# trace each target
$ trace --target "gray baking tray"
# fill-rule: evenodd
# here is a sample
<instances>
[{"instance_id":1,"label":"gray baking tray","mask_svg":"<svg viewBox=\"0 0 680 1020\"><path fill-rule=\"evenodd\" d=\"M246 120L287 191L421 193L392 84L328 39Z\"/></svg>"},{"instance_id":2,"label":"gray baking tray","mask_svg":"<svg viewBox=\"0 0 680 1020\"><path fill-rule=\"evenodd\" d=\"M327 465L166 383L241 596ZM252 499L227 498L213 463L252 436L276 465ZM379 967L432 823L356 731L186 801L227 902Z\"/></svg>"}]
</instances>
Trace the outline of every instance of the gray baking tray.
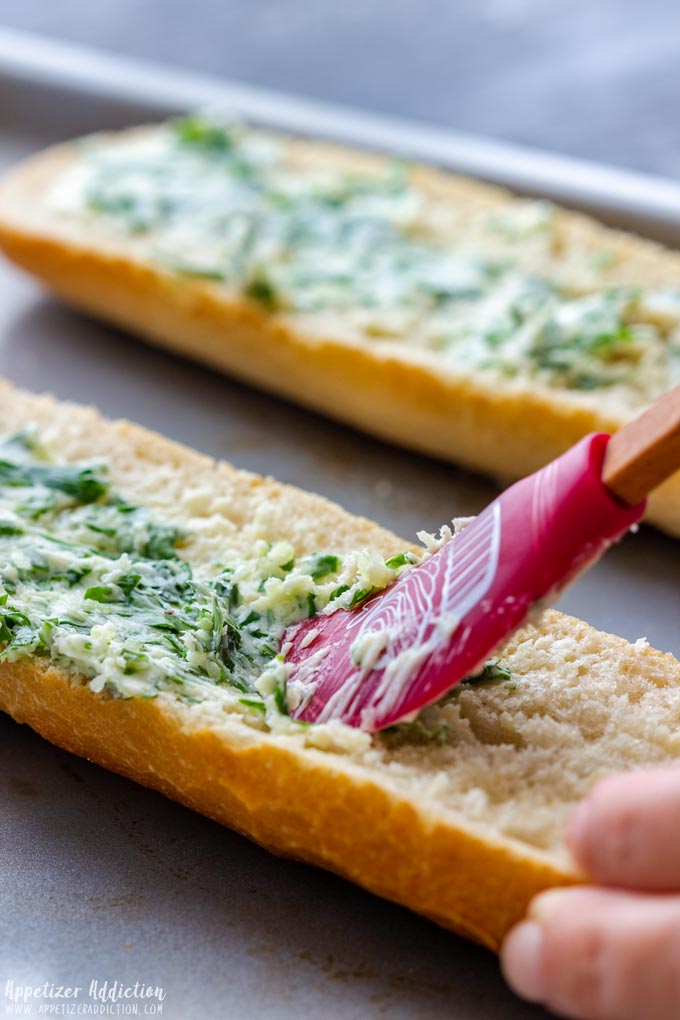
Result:
<instances>
[{"instance_id":1,"label":"gray baking tray","mask_svg":"<svg viewBox=\"0 0 680 1020\"><path fill-rule=\"evenodd\" d=\"M454 1018L458 1020L522 1020L547 1014L521 1003L503 986L495 957L416 916L321 871L275 858L240 837L138 786L56 749L6 717L0 717L0 1008L7 982L89 986L91 980L161 986L165 1018L264 1017L285 1020L304 1014L338 1018ZM125 416L237 465L322 493L410 538L419 528L434 528L452 516L477 512L496 492L491 482L441 463L404 452L168 355L58 305L31 281L4 264L0 268L0 372L24 387L98 405L109 416ZM218 104L260 122L403 152L598 212L610 221L680 245L680 187L669 182L476 139L142 65L9 32L0 32L0 163L4 166L45 144L90 130L112 128L197 105ZM618 548L566 594L561 608L630 639L646 636L655 646L680 656L680 544L646 528Z\"/></svg>"}]
</instances>

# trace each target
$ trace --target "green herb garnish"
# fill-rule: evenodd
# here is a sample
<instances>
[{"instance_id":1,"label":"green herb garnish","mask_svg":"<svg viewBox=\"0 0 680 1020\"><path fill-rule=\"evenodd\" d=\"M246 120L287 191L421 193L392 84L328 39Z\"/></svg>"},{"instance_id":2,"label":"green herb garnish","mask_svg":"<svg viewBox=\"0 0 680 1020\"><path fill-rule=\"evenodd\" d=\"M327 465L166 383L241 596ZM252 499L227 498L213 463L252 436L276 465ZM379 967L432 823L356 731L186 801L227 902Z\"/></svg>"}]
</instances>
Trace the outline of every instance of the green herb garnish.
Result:
<instances>
[{"instance_id":1,"label":"green herb garnish","mask_svg":"<svg viewBox=\"0 0 680 1020\"><path fill-rule=\"evenodd\" d=\"M198 147L211 153L222 153L230 152L234 147L235 142L232 134L227 126L199 116L186 116L175 122L175 129L178 140L181 144Z\"/></svg>"},{"instance_id":2,"label":"green herb garnish","mask_svg":"<svg viewBox=\"0 0 680 1020\"><path fill-rule=\"evenodd\" d=\"M327 555L317 555L314 560L314 564L310 573L314 581L319 581L331 574L336 574L340 567L340 561L338 556L326 554Z\"/></svg>"},{"instance_id":3,"label":"green herb garnish","mask_svg":"<svg viewBox=\"0 0 680 1020\"><path fill-rule=\"evenodd\" d=\"M250 280L244 287L244 294L249 298L271 312L278 307L278 298L276 289L272 283L261 275Z\"/></svg>"},{"instance_id":4,"label":"green herb garnish","mask_svg":"<svg viewBox=\"0 0 680 1020\"><path fill-rule=\"evenodd\" d=\"M510 680L512 676L511 671L507 666L502 665L498 659L487 662L481 672L467 678L462 682L468 685L487 685L489 686L506 682Z\"/></svg>"},{"instance_id":5,"label":"green herb garnish","mask_svg":"<svg viewBox=\"0 0 680 1020\"><path fill-rule=\"evenodd\" d=\"M406 552L402 552L386 560L386 566L391 569L398 569L413 562L412 555Z\"/></svg>"},{"instance_id":6,"label":"green herb garnish","mask_svg":"<svg viewBox=\"0 0 680 1020\"><path fill-rule=\"evenodd\" d=\"M285 680L278 678L273 691L275 704L279 712L283 715L289 715L287 700L286 687Z\"/></svg>"}]
</instances>

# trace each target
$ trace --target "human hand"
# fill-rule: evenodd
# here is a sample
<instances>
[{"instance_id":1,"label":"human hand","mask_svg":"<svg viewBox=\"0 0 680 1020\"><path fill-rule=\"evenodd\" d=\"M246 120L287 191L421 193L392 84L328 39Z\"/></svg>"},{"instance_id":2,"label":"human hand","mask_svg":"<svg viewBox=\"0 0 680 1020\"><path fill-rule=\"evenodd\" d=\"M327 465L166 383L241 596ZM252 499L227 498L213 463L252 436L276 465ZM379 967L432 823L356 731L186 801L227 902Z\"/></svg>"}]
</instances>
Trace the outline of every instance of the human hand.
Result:
<instances>
[{"instance_id":1,"label":"human hand","mask_svg":"<svg viewBox=\"0 0 680 1020\"><path fill-rule=\"evenodd\" d=\"M569 818L567 842L578 865L597 885L550 890L533 899L526 919L511 931L503 946L501 959L504 976L519 996L542 1004L570 1020L678 1020L680 1016L680 768L619 774L598 782Z\"/></svg>"}]
</instances>

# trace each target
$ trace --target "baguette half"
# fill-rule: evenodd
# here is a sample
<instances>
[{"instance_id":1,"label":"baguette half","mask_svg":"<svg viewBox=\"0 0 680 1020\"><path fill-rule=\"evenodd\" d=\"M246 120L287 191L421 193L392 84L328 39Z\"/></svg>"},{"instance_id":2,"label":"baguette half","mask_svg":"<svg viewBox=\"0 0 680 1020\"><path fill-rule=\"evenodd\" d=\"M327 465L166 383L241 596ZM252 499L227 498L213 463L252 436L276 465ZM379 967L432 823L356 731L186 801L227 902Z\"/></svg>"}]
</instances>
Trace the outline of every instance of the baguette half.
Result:
<instances>
[{"instance_id":1,"label":"baguette half","mask_svg":"<svg viewBox=\"0 0 680 1020\"><path fill-rule=\"evenodd\" d=\"M680 663L640 642L636 646L552 611L540 626L517 633L501 653L512 671L513 685L461 688L447 711L454 737L443 744L415 740L390 748L377 736L365 747L317 746L305 735L275 735L207 704L188 704L167 693L150 700L93 693L84 680L40 657L0 663L0 708L56 744L154 789L248 836L274 852L320 865L496 950L509 927L521 918L532 895L547 887L579 881L562 841L565 814L596 778L616 770L673 762L680 757ZM94 410L20 392L3 382L0 386L0 432L32 425L65 462L100 456L107 460L116 492L163 520L179 525L189 538L181 554L194 566L212 561L220 548L246 548L255 533L292 542L298 556L326 548L340 553L367 546L385 557L405 548L403 542L377 525L353 516L323 498L234 469L130 423L106 421Z\"/></svg>"},{"instance_id":2,"label":"baguette half","mask_svg":"<svg viewBox=\"0 0 680 1020\"><path fill-rule=\"evenodd\" d=\"M310 318L270 311L223 284L179 274L144 254L136 241L58 216L48 199L52 189L78 158L79 146L62 144L28 160L12 171L0 186L0 245L11 259L34 274L69 303L143 336L148 340L388 440L509 480L534 472L590 431L616 431L634 412L602 391L576 392L527 380L493 381L475 370L441 364L435 353L383 338L374 342L349 328L341 314ZM628 285L680 288L680 255L650 242L609 229L582 215L557 209L551 250L536 263L536 252L518 250L528 272L540 272L576 294ZM424 167L412 168L410 181L446 220L478 235L484 218L517 202L505 191ZM336 169L349 174L375 175L384 171L385 161L379 157L324 144L286 138L286 157L293 166ZM670 533L680 536L680 472L658 489L650 498L648 519ZM107 138L113 146L150 128ZM596 257L605 252L608 265L594 269Z\"/></svg>"}]
</instances>

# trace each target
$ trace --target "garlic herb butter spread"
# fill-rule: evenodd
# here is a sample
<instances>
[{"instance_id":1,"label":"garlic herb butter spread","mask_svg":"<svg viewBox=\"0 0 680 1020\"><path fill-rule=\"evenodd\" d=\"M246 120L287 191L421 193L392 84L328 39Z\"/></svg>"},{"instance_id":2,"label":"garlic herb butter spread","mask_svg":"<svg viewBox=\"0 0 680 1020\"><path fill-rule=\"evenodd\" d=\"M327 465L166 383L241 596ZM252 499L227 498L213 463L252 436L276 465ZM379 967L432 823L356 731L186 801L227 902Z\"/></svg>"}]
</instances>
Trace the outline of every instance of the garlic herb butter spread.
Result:
<instances>
[{"instance_id":1,"label":"garlic herb butter spread","mask_svg":"<svg viewBox=\"0 0 680 1020\"><path fill-rule=\"evenodd\" d=\"M316 744L354 749L371 738L338 723L312 726L291 721L287 716L286 667L279 652L286 627L324 611L355 606L372 593L382 589L417 560L413 553L401 553L386 561L368 549L342 557L328 551L297 559L291 543L254 540L251 556L226 553L222 563L195 569L180 556L184 536L174 526L156 520L146 509L132 505L112 491L105 462L58 463L49 457L36 431L29 428L0 439L0 661L44 656L73 674L86 678L92 691L116 697L152 698L169 693L188 703L216 702L254 724L280 733L315 732ZM421 741L428 731L419 721L391 728L389 741ZM509 681L509 672L493 662L471 683ZM441 741L441 726L432 731Z\"/></svg>"},{"instance_id":2,"label":"garlic herb butter spread","mask_svg":"<svg viewBox=\"0 0 680 1020\"><path fill-rule=\"evenodd\" d=\"M410 182L408 167L395 161L383 174L351 172L290 154L284 141L261 131L192 117L112 142L95 138L81 144L77 161L56 183L49 201L57 213L89 227L129 239L138 253L175 273L212 281L276 314L294 316L297 329L323 329L371 342L398 342L433 358L441 368L481 371L506 382L527 380L601 400L612 398L634 411L680 381L680 290L621 287L569 291L541 270L553 260L555 212L548 202L514 200L490 211L474 229L451 218L451 209ZM607 269L608 252L602 252L602 269Z\"/></svg>"},{"instance_id":3,"label":"garlic herb butter spread","mask_svg":"<svg viewBox=\"0 0 680 1020\"><path fill-rule=\"evenodd\" d=\"M276 657L285 627L317 613L336 600L338 605L350 606L397 576L380 558L365 552L348 576L338 555L323 554L296 561L291 544L255 541L252 558L216 565L209 576L201 576L177 555L183 537L173 526L155 521L145 509L132 506L110 490L105 463L58 464L48 459L31 430L7 437L0 447L0 543L1 551L0 638L4 660L44 653L56 662L92 678L90 688L122 696L152 697L167 689L190 701L204 698L207 684L237 692L242 705L264 713L265 705L256 685L268 663Z\"/></svg>"}]
</instances>

